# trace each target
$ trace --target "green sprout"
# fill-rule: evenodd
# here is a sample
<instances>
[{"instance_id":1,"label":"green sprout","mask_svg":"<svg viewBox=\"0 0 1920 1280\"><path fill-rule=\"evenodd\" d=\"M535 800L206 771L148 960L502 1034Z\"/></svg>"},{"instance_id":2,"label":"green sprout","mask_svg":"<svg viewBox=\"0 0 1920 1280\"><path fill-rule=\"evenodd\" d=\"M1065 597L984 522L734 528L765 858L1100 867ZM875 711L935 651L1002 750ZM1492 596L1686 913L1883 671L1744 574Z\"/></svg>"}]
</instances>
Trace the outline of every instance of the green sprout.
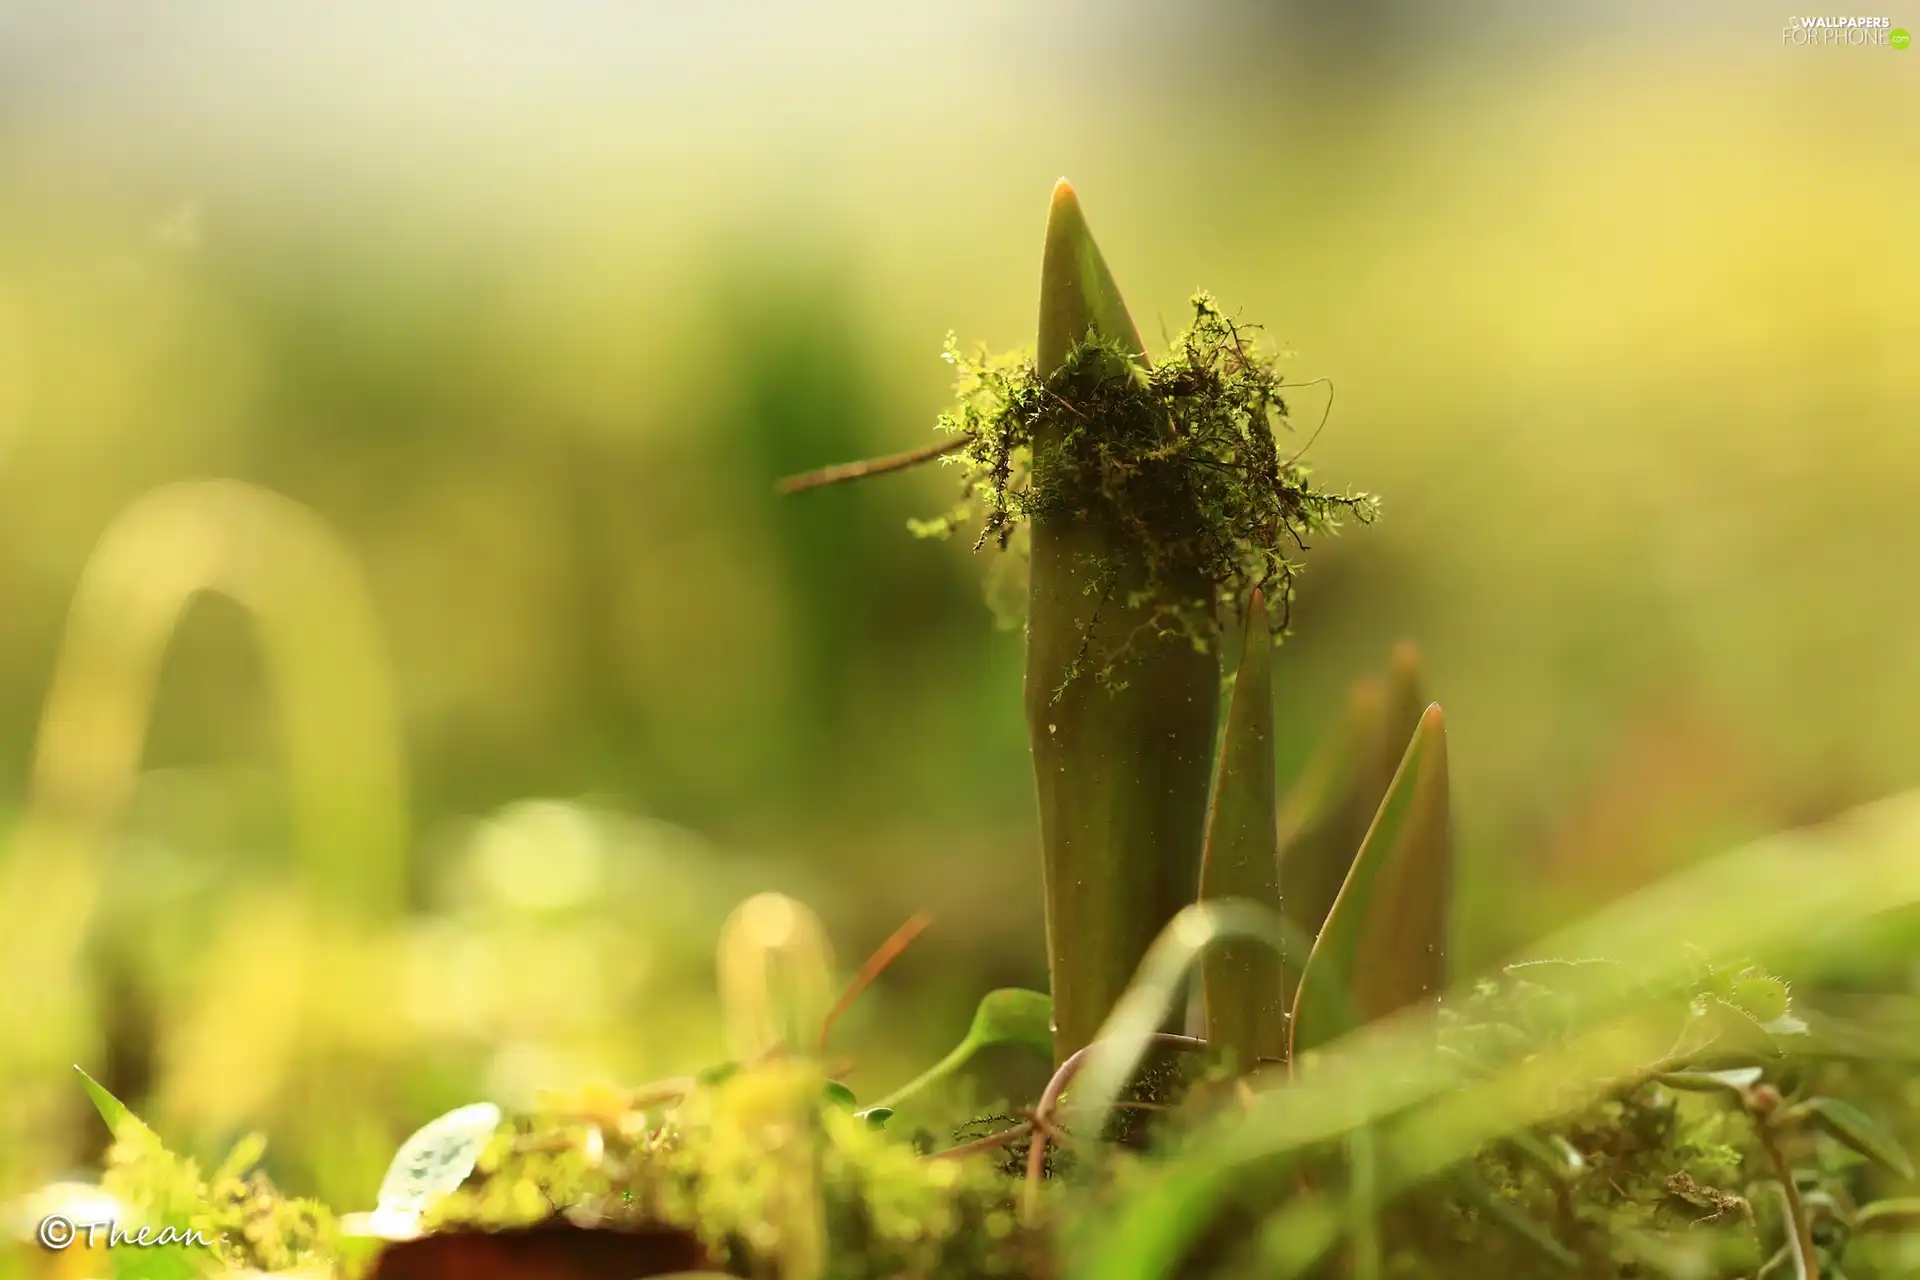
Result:
<instances>
[{"instance_id":1,"label":"green sprout","mask_svg":"<svg viewBox=\"0 0 1920 1280\"><path fill-rule=\"evenodd\" d=\"M979 544L1006 547L1024 524L1030 549L1025 707L1039 793L1057 1063L1089 1043L1162 927L1197 896L1218 716L1218 628L1223 609L1243 607L1256 591L1277 602L1284 631L1301 549L1346 514L1369 521L1377 508L1370 496L1324 494L1277 442L1288 412L1275 362L1204 293L1193 298L1194 320L1161 360L1151 363L1070 186L1063 181L1053 193L1043 260L1037 359L1032 363L947 351L960 370L959 405L939 426L958 437L968 501L931 531L947 531L978 508Z\"/></svg>"}]
</instances>

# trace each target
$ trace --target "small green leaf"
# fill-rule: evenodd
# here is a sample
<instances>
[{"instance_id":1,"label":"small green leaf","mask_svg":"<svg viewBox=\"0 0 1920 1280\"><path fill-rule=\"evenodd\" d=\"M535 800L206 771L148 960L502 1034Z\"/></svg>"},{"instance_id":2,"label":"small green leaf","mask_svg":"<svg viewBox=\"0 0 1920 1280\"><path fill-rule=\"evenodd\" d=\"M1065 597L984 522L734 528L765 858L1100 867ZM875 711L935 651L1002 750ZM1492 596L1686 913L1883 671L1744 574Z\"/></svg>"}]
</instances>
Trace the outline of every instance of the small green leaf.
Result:
<instances>
[{"instance_id":1,"label":"small green leaf","mask_svg":"<svg viewBox=\"0 0 1920 1280\"><path fill-rule=\"evenodd\" d=\"M417 1230L419 1218L432 1202L457 1189L467 1179L502 1120L501 1110L492 1103L476 1103L442 1115L410 1136L397 1151L381 1184L373 1217L373 1234L402 1239Z\"/></svg>"},{"instance_id":2,"label":"small green leaf","mask_svg":"<svg viewBox=\"0 0 1920 1280\"><path fill-rule=\"evenodd\" d=\"M880 1107L893 1108L913 1095L944 1080L965 1065L977 1052L991 1046L1006 1044L1027 1046L1046 1056L1053 1052L1052 1001L1046 994L1019 988L1004 988L988 992L980 1001L966 1037L942 1060L882 1100Z\"/></svg>"},{"instance_id":3,"label":"small green leaf","mask_svg":"<svg viewBox=\"0 0 1920 1280\"><path fill-rule=\"evenodd\" d=\"M857 1113L857 1118L863 1119L869 1129L882 1130L895 1113L893 1109L885 1106L876 1106Z\"/></svg>"},{"instance_id":4,"label":"small green leaf","mask_svg":"<svg viewBox=\"0 0 1920 1280\"><path fill-rule=\"evenodd\" d=\"M1242 655L1236 675L1215 781L1201 871L1200 898L1204 900L1242 899L1279 913L1282 909L1278 842L1271 634L1264 598L1256 588L1247 607ZM1204 969L1207 1040L1245 1071L1262 1058L1284 1059L1287 1045L1287 1010L1284 1003L1283 957L1259 941L1225 943L1207 959Z\"/></svg>"},{"instance_id":5,"label":"small green leaf","mask_svg":"<svg viewBox=\"0 0 1920 1280\"><path fill-rule=\"evenodd\" d=\"M1797 1104L1793 1109L1793 1114L1816 1125L1844 1145L1904 1179L1911 1179L1916 1175L1912 1161L1896 1139L1880 1123L1849 1103L1832 1097L1816 1097Z\"/></svg>"},{"instance_id":6,"label":"small green leaf","mask_svg":"<svg viewBox=\"0 0 1920 1280\"><path fill-rule=\"evenodd\" d=\"M735 1076L741 1070L739 1062L725 1062L702 1070L696 1074L695 1079L699 1086L710 1088L720 1085Z\"/></svg>"},{"instance_id":7,"label":"small green leaf","mask_svg":"<svg viewBox=\"0 0 1920 1280\"><path fill-rule=\"evenodd\" d=\"M855 1108L857 1100L854 1091L839 1080L828 1080L824 1087L825 1098L831 1104L851 1110Z\"/></svg>"},{"instance_id":8,"label":"small green leaf","mask_svg":"<svg viewBox=\"0 0 1920 1280\"><path fill-rule=\"evenodd\" d=\"M1295 1055L1319 1047L1361 1026L1437 995L1445 980L1445 953L1452 856L1449 785L1444 717L1437 703L1426 710L1309 957L1294 1008L1291 1049Z\"/></svg>"},{"instance_id":9,"label":"small green leaf","mask_svg":"<svg viewBox=\"0 0 1920 1280\"><path fill-rule=\"evenodd\" d=\"M1657 1082L1672 1088L1695 1092L1722 1092L1740 1096L1760 1080L1764 1072L1758 1067L1745 1067L1718 1071L1682 1071L1663 1073L1656 1077Z\"/></svg>"},{"instance_id":10,"label":"small green leaf","mask_svg":"<svg viewBox=\"0 0 1920 1280\"><path fill-rule=\"evenodd\" d=\"M122 1102L76 1064L74 1068L90 1099L117 1142L133 1134L150 1131Z\"/></svg>"},{"instance_id":11,"label":"small green leaf","mask_svg":"<svg viewBox=\"0 0 1920 1280\"><path fill-rule=\"evenodd\" d=\"M1043 1053L1052 1053L1052 1000L1045 993L1019 988L1003 988L988 992L978 1004L968 1037L976 1050L992 1045L1007 1044L1025 1045Z\"/></svg>"},{"instance_id":12,"label":"small green leaf","mask_svg":"<svg viewBox=\"0 0 1920 1280\"><path fill-rule=\"evenodd\" d=\"M1735 982L1731 1002L1739 1006L1757 1021L1764 1025L1786 1017L1790 1008L1790 991L1787 983L1778 978L1750 970Z\"/></svg>"},{"instance_id":13,"label":"small green leaf","mask_svg":"<svg viewBox=\"0 0 1920 1280\"><path fill-rule=\"evenodd\" d=\"M1862 1207L1854 1217L1851 1227L1857 1232L1906 1232L1920 1230L1920 1198L1898 1198L1872 1202Z\"/></svg>"}]
</instances>

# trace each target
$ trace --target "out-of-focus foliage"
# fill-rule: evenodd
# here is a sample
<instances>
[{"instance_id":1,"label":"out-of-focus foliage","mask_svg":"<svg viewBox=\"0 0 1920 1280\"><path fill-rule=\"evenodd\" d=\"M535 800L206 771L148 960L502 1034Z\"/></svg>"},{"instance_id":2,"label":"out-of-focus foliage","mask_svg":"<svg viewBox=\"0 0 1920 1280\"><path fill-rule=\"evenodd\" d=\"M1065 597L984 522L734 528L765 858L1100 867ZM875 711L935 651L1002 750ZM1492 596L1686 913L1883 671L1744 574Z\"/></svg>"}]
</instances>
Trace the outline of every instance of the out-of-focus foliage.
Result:
<instances>
[{"instance_id":1,"label":"out-of-focus foliage","mask_svg":"<svg viewBox=\"0 0 1920 1280\"><path fill-rule=\"evenodd\" d=\"M912 541L904 522L955 496L941 471L772 502L780 473L920 441L946 396L945 332L1008 346L1031 332L1036 197L1064 169L1100 201L1103 240L1148 336L1212 281L1338 394L1309 458L1325 480L1383 494L1381 526L1316 550L1276 673L1279 771L1290 779L1337 716L1344 689L1401 635L1415 635L1450 711L1460 857L1457 960L1466 968L1693 853L1909 783L1920 773L1919 597L1898 551L1920 543L1920 452L1912 449L1920 264L1901 250L1920 192L1896 154L1911 130L1911 53L1781 47L1777 19L1740 11L1469 12L1441 27L1398 6L1149 7L1091 41L1079 6L958 6L925 18L850 2L790 18L765 5L733 22L568 4L515 18L401 17L347 5L309 25L205 3L144 19L24 5L0 33L0 794L8 849L24 848L31 768L68 609L94 544L130 504L165 483L228 476L286 496L333 532L363 575L396 707L407 811L357 816L405 832L407 923L361 929L318 918L285 742L287 685L230 600L193 604L160 666L140 775L88 859L8 864L1 1071L46 1145L0 1144L0 1192L99 1153L66 1064L97 1066L167 1134L208 1157L260 1127L277 1180L347 1203L367 1198L394 1144L423 1114L551 1084L689 1070L721 1053L709 949L726 911L752 891L804 887L851 949L927 905L940 921L844 1025L875 1096L945 1049L986 987L1043 985L1032 788L1020 721L1018 637L992 632L966 548ZM46 939L82 939L86 965L38 978ZM158 539L155 575L191 558L189 545Z\"/></svg>"},{"instance_id":2,"label":"out-of-focus foliage","mask_svg":"<svg viewBox=\"0 0 1920 1280\"><path fill-rule=\"evenodd\" d=\"M1900 1131L1874 1114L1902 1096L1873 1072L1910 1064L1861 1059L1814 1028L1784 979L1738 957L1750 946L1783 955L1817 922L1849 925L1920 901L1912 854L1920 791L1854 810L1825 830L1774 836L1679 873L1536 944L1541 955L1449 992L1437 1029L1429 1010L1405 1010L1338 1037L1289 1080L1154 1069L1129 1085L1152 1042L1194 1055L1209 1046L1154 1031L1206 950L1239 936L1287 942L1283 916L1248 901L1193 903L1166 928L1095 1042L1062 1065L1027 1118L975 1142L900 1137L809 1051L814 1029L792 1021L779 1042L758 1035L806 1007L826 975L824 928L806 907L777 893L754 896L732 915L718 945L726 1012L753 1058L636 1088L561 1091L508 1123L490 1103L462 1108L420 1129L395 1153L374 1211L337 1219L319 1206L285 1201L267 1180L236 1181L261 1151L248 1140L206 1181L100 1085L81 1079L116 1140L106 1188L143 1228L216 1231L274 1267L330 1247L345 1276L481 1276L658 1274L699 1269L810 1280L997 1275L1130 1277L1327 1276L1633 1275L1719 1278L1789 1267L1794 1275L1900 1276L1914 1168ZM131 1280L203 1272L180 1250L116 1254L114 1272ZM1022 1138L1031 1137L1023 1186L995 1166ZM1066 1123L1076 1135L1068 1160L1047 1164L1044 1143ZM1817 983L1834 954L1802 946L1797 963ZM1121 1104L1146 1108L1102 1145ZM1701 882L1732 885L1719 913Z\"/></svg>"}]
</instances>

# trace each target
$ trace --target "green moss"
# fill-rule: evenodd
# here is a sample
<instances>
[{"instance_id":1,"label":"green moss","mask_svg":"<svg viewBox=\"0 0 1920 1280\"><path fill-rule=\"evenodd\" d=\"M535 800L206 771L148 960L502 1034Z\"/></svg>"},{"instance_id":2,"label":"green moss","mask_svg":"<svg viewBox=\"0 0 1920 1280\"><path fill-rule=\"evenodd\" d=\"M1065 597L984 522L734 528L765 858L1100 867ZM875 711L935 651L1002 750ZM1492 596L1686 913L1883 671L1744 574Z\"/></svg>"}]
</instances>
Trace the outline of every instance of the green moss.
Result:
<instances>
[{"instance_id":1,"label":"green moss","mask_svg":"<svg viewBox=\"0 0 1920 1280\"><path fill-rule=\"evenodd\" d=\"M101 1188L130 1210L134 1224L194 1233L207 1247L186 1246L176 1250L191 1274L211 1264L218 1269L279 1272L326 1263L338 1242L334 1216L316 1201L285 1197L265 1174L255 1168L265 1150L265 1139L255 1135L242 1140L212 1174L203 1177L196 1162L172 1152L145 1126L134 1126L110 1148Z\"/></svg>"},{"instance_id":2,"label":"green moss","mask_svg":"<svg viewBox=\"0 0 1920 1280\"><path fill-rule=\"evenodd\" d=\"M830 1093L818 1065L781 1059L709 1076L687 1095L642 1107L620 1094L555 1100L548 1111L515 1118L496 1131L467 1184L428 1211L428 1231L525 1227L561 1216L584 1228L675 1227L699 1239L720 1264L745 1277L787 1276L795 1252L811 1254L830 1280L1051 1275L1054 1257L1076 1255L1096 1233L1155 1193L1154 1168L1189 1142L1199 1119L1237 1105L1232 1078L1204 1054L1155 1060L1126 1096L1145 1108L1118 1112L1097 1142L1090 1130L1047 1160L1047 1176L1063 1175L1038 1224L1022 1224L1015 1208L1025 1144L960 1160L929 1159L907 1134L876 1130ZM1467 1162L1479 1195L1451 1173L1406 1193L1379 1215L1384 1275L1426 1279L1495 1275L1521 1280L1568 1275L1567 1255L1580 1259L1584 1274L1628 1277L1749 1275L1783 1241L1785 1228L1753 1122L1731 1091L1670 1089L1655 1072L1531 1136L1492 1144ZM131 1126L111 1151L104 1186L144 1223L201 1231L214 1248L180 1253L184 1276L216 1266L278 1272L339 1256L333 1218L318 1205L286 1198L256 1169L264 1143L250 1138L209 1176L140 1127ZM1217 1206L1182 1272L1196 1277L1266 1274L1279 1268L1296 1244L1266 1226L1276 1207L1319 1198L1340 1214L1347 1174L1338 1142L1252 1172ZM1580 966L1520 966L1480 985L1446 1014L1443 1048L1491 1064L1550 1045L1568 1017ZM1895 1190L1869 1163L1809 1135L1791 1150L1819 1249L1856 1276L1904 1274L1849 1251L1848 1208ZM1913 1084L1904 1063L1849 1064L1777 1058L1766 1070L1785 1093L1898 1097ZM1679 1019L1732 980L1754 982L1758 970L1737 966L1707 970L1671 993ZM1017 1124L1018 1115L989 1116L968 1139ZM1578 1152L1577 1163L1542 1161L1541 1149ZM1071 1093L1059 1122L1072 1130Z\"/></svg>"},{"instance_id":3,"label":"green moss","mask_svg":"<svg viewBox=\"0 0 1920 1280\"><path fill-rule=\"evenodd\" d=\"M547 1220L560 1210L581 1227L670 1226L695 1234L713 1255L746 1275L771 1275L816 1230L824 1233L827 1278L841 1280L889 1276L989 1276L1021 1273L1031 1244L1015 1218L1010 1182L986 1161L927 1160L904 1138L874 1129L845 1107L822 1102L817 1073L795 1063L771 1063L697 1090L656 1118L631 1113L612 1125L582 1124L569 1116L528 1116L503 1125L468 1185L439 1203L429 1216L429 1229L515 1227Z\"/></svg>"},{"instance_id":4,"label":"green moss","mask_svg":"<svg viewBox=\"0 0 1920 1280\"><path fill-rule=\"evenodd\" d=\"M1371 495L1328 492L1314 487L1297 451L1282 452L1278 434L1291 428L1276 357L1259 350L1253 329L1229 319L1204 292L1193 297L1194 319L1161 359L1144 369L1121 344L1094 339L1075 348L1057 372L1043 379L1024 355L966 355L949 339L945 357L958 368L957 405L937 425L968 442L946 461L964 468L964 500L947 514L912 526L918 535L944 537L978 519L977 548L1017 549L1016 535L1037 514L1117 528L1143 555L1144 578L1128 589L1128 606L1153 605L1143 626L1186 634L1199 648L1211 645L1222 608L1240 605L1257 586L1272 603L1280 632L1287 628L1294 581L1311 536L1336 529L1345 517L1369 523L1379 508ZM1132 646L1125 640L1070 670L1069 678L1089 667L1111 680ZM1098 565L1092 579L1099 591L1113 592L1118 575ZM1053 452L1035 466L1035 440Z\"/></svg>"}]
</instances>

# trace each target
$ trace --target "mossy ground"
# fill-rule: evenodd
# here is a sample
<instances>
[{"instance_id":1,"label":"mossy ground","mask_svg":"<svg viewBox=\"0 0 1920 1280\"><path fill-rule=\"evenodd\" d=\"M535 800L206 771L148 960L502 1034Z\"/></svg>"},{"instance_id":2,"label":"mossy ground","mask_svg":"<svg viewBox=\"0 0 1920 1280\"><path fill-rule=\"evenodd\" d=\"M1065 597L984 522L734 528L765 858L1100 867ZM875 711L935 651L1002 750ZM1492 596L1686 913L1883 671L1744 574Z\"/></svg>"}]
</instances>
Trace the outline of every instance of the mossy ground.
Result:
<instances>
[{"instance_id":1,"label":"mossy ground","mask_svg":"<svg viewBox=\"0 0 1920 1280\"><path fill-rule=\"evenodd\" d=\"M839 1280L1062 1276L1085 1233L1150 1203L1155 1167L1182 1152L1200 1126L1238 1105L1245 1088L1202 1051L1154 1058L1098 1135L1077 1124L1069 1104L1057 1121L1073 1138L1049 1152L1036 1217L1023 1213L1027 1144L1007 1143L953 1159L856 1111L815 1061L778 1057L657 1092L596 1091L553 1099L537 1112L507 1119L485 1143L471 1177L432 1207L422 1224L430 1240L546 1228L553 1249L579 1249L585 1233L647 1232L688 1242L675 1257L744 1277L816 1276ZM1747 1276L1780 1251L1789 1229L1752 1112L1731 1090L1693 1090L1655 1070L1545 1127L1506 1138L1390 1203L1373 1223L1383 1278ZM105 1188L152 1221L197 1229L219 1243L201 1262L276 1271L350 1256L349 1242L325 1207L285 1197L254 1169L264 1144L250 1139L208 1177L139 1128L113 1146ZM1794 1019L1769 976L1741 966L1707 973L1672 1004L1684 1024L1736 1015L1776 1034L1758 1069L1789 1101L1822 1093L1853 1095L1871 1110L1904 1107L1909 1073L1791 1055ZM1343 1197L1349 1170L1337 1145L1241 1180L1214 1207L1180 1274L1197 1278L1266 1273L1283 1262L1290 1246L1264 1226L1275 1207ZM1845 1144L1805 1129L1782 1137L1817 1248L1856 1276L1893 1276L1847 1238L1859 1206L1888 1192L1887 1174ZM1488 1064L1539 1050L1570 1017L1565 993L1518 971L1482 986L1448 1012L1438 1049ZM1016 1107L955 1130L953 1146L1016 1126L1032 1114ZM1311 1275L1349 1275L1351 1247L1343 1244ZM1714 1008L1722 988L1756 1003Z\"/></svg>"}]
</instances>

